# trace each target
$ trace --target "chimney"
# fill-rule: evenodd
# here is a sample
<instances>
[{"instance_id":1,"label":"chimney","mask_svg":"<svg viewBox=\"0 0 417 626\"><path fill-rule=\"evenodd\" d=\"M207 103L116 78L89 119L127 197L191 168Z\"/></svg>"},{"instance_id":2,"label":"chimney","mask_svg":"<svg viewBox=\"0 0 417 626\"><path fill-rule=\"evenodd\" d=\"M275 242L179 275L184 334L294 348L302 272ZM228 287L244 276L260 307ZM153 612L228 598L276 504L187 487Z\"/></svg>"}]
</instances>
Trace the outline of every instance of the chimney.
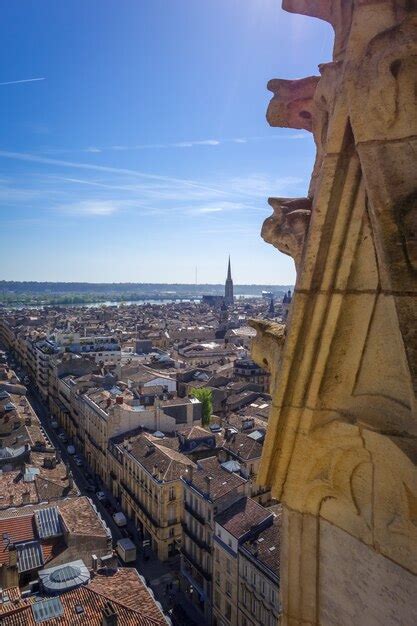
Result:
<instances>
[{"instance_id":1,"label":"chimney","mask_svg":"<svg viewBox=\"0 0 417 626\"><path fill-rule=\"evenodd\" d=\"M111 397L107 398L106 405L107 408L110 407L111 403L111 398L109 398Z\"/></svg>"},{"instance_id":2,"label":"chimney","mask_svg":"<svg viewBox=\"0 0 417 626\"><path fill-rule=\"evenodd\" d=\"M187 477L190 483L192 484L193 478L193 471L194 469L193 465L189 465L188 468L187 472Z\"/></svg>"},{"instance_id":3,"label":"chimney","mask_svg":"<svg viewBox=\"0 0 417 626\"><path fill-rule=\"evenodd\" d=\"M93 554L92 555L92 568L93 572L97 572L98 568L98 559L97 555Z\"/></svg>"},{"instance_id":4,"label":"chimney","mask_svg":"<svg viewBox=\"0 0 417 626\"><path fill-rule=\"evenodd\" d=\"M211 488L211 484L212 478L211 476L207 476L205 477L206 487L206 492L208 496L210 496Z\"/></svg>"},{"instance_id":5,"label":"chimney","mask_svg":"<svg viewBox=\"0 0 417 626\"><path fill-rule=\"evenodd\" d=\"M9 567L17 567L17 553L15 545L11 542L8 547L9 557Z\"/></svg>"},{"instance_id":6,"label":"chimney","mask_svg":"<svg viewBox=\"0 0 417 626\"><path fill-rule=\"evenodd\" d=\"M30 494L29 490L22 492L22 504L25 505L29 504L30 500Z\"/></svg>"},{"instance_id":7,"label":"chimney","mask_svg":"<svg viewBox=\"0 0 417 626\"><path fill-rule=\"evenodd\" d=\"M153 466L152 475L155 477L157 475L158 471L158 466L156 465Z\"/></svg>"},{"instance_id":8,"label":"chimney","mask_svg":"<svg viewBox=\"0 0 417 626\"><path fill-rule=\"evenodd\" d=\"M102 626L118 626L118 616L112 603L107 601L102 610Z\"/></svg>"},{"instance_id":9,"label":"chimney","mask_svg":"<svg viewBox=\"0 0 417 626\"><path fill-rule=\"evenodd\" d=\"M122 405L124 400L123 398L124 397L120 395L116 397L116 402L118 405Z\"/></svg>"}]
</instances>

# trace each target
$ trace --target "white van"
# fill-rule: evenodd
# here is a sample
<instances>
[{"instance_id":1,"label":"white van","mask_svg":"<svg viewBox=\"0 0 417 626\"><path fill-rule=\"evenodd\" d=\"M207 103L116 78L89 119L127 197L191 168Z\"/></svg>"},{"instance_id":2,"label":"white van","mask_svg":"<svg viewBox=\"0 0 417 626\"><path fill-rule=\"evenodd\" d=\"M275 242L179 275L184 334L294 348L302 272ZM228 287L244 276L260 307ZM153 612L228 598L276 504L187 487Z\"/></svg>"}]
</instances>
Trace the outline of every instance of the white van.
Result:
<instances>
[{"instance_id":1,"label":"white van","mask_svg":"<svg viewBox=\"0 0 417 626\"><path fill-rule=\"evenodd\" d=\"M116 549L118 554L124 563L128 563L136 561L136 547L134 543L128 538L123 538L118 540Z\"/></svg>"}]
</instances>

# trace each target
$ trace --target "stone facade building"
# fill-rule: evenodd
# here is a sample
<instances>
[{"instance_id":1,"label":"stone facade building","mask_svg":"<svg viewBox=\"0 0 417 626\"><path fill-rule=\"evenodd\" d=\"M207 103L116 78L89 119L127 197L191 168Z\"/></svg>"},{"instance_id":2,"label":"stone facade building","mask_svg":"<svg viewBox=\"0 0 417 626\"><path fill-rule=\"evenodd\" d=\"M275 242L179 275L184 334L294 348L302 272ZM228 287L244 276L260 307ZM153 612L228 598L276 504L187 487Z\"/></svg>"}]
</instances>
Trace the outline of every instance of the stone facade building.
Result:
<instances>
[{"instance_id":1,"label":"stone facade building","mask_svg":"<svg viewBox=\"0 0 417 626\"><path fill-rule=\"evenodd\" d=\"M230 472L223 468L216 457L209 458L198 461L196 470L190 466L186 475L183 476L184 492L183 537L181 552L181 573L185 584L184 591L200 613L202 622L211 623L212 615L213 547L213 537L215 525L215 516L248 493L249 483L239 475Z\"/></svg>"},{"instance_id":2,"label":"stone facade building","mask_svg":"<svg viewBox=\"0 0 417 626\"><path fill-rule=\"evenodd\" d=\"M254 539L260 531L273 523L273 514L250 498L244 497L237 501L223 512L216 516L213 540L213 626L237 626L239 622L239 575L240 571L239 562L239 547L245 540Z\"/></svg>"},{"instance_id":3,"label":"stone facade building","mask_svg":"<svg viewBox=\"0 0 417 626\"><path fill-rule=\"evenodd\" d=\"M108 455L109 483L112 493L121 503L122 510L134 523L144 540L149 539L153 550L159 559L163 561L176 554L180 546L182 533L181 521L184 503L182 477L191 463L186 456L166 445L164 440L144 433L119 441L115 440L110 442Z\"/></svg>"},{"instance_id":4,"label":"stone facade building","mask_svg":"<svg viewBox=\"0 0 417 626\"><path fill-rule=\"evenodd\" d=\"M278 516L272 524L262 531L253 539L248 539L239 546L238 565L239 569L238 613L238 626L275 626L279 621L280 615L279 586L280 582L279 573L280 561L279 557L280 547L280 520Z\"/></svg>"}]
</instances>

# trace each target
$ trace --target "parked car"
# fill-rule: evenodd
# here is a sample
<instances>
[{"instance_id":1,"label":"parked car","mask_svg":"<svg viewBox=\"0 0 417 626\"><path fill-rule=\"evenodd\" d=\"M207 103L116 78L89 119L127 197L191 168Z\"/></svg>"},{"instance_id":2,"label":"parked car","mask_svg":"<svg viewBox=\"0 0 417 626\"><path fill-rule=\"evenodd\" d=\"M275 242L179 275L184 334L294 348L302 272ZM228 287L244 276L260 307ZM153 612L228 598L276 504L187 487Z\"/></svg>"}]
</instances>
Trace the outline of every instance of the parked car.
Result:
<instances>
[{"instance_id":1,"label":"parked car","mask_svg":"<svg viewBox=\"0 0 417 626\"><path fill-rule=\"evenodd\" d=\"M61 432L58 436L60 440L64 443L67 443L68 440L66 435L64 434L66 433Z\"/></svg>"},{"instance_id":2,"label":"parked car","mask_svg":"<svg viewBox=\"0 0 417 626\"><path fill-rule=\"evenodd\" d=\"M67 451L69 455L75 455L76 451L75 447L72 445L68 445L67 447Z\"/></svg>"},{"instance_id":3,"label":"parked car","mask_svg":"<svg viewBox=\"0 0 417 626\"><path fill-rule=\"evenodd\" d=\"M51 422L51 427L55 430L59 428L59 426L58 422L54 421Z\"/></svg>"},{"instance_id":4,"label":"parked car","mask_svg":"<svg viewBox=\"0 0 417 626\"><path fill-rule=\"evenodd\" d=\"M74 458L74 460L77 466L79 467L83 466L83 459L78 455L77 454Z\"/></svg>"},{"instance_id":5,"label":"parked car","mask_svg":"<svg viewBox=\"0 0 417 626\"><path fill-rule=\"evenodd\" d=\"M105 493L102 491L97 491L96 494L97 497L100 502L105 503L103 502L107 501L107 497Z\"/></svg>"},{"instance_id":6,"label":"parked car","mask_svg":"<svg viewBox=\"0 0 417 626\"><path fill-rule=\"evenodd\" d=\"M118 527L122 527L126 526L127 522L127 520L125 516L122 512L117 512L112 515L114 521Z\"/></svg>"}]
</instances>

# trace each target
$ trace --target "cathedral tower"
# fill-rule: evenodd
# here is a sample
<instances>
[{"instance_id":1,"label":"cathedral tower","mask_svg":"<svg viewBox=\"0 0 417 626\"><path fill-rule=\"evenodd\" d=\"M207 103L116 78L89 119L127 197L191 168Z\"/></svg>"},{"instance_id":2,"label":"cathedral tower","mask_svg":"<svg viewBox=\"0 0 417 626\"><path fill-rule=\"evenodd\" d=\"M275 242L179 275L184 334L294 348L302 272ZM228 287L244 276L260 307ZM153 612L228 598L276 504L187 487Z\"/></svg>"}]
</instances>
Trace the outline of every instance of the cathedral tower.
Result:
<instances>
[{"instance_id":1,"label":"cathedral tower","mask_svg":"<svg viewBox=\"0 0 417 626\"><path fill-rule=\"evenodd\" d=\"M229 255L228 267L227 278L225 284L225 294L224 301L226 305L233 305L234 301L233 284L233 282L231 274L231 266L230 257Z\"/></svg>"}]
</instances>

